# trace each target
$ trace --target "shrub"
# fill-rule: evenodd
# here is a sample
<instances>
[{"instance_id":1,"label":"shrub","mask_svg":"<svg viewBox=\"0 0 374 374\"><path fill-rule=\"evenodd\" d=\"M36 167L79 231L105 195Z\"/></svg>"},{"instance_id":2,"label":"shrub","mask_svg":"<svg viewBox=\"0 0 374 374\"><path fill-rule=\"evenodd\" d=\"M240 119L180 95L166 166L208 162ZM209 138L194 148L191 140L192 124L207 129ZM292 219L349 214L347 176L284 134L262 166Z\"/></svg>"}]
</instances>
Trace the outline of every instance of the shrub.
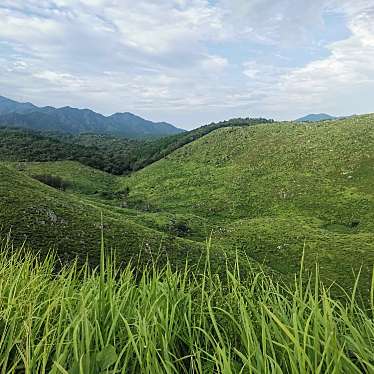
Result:
<instances>
[{"instance_id":1,"label":"shrub","mask_svg":"<svg viewBox=\"0 0 374 374\"><path fill-rule=\"evenodd\" d=\"M71 183L65 180L58 176L48 175L49 174L45 174L41 175L37 175L31 176L35 179L51 187L64 191L71 186Z\"/></svg>"},{"instance_id":2,"label":"shrub","mask_svg":"<svg viewBox=\"0 0 374 374\"><path fill-rule=\"evenodd\" d=\"M188 225L184 220L172 219L171 219L168 226L168 231L177 236L183 237L184 236L189 235L187 234L191 231L189 226Z\"/></svg>"}]
</instances>

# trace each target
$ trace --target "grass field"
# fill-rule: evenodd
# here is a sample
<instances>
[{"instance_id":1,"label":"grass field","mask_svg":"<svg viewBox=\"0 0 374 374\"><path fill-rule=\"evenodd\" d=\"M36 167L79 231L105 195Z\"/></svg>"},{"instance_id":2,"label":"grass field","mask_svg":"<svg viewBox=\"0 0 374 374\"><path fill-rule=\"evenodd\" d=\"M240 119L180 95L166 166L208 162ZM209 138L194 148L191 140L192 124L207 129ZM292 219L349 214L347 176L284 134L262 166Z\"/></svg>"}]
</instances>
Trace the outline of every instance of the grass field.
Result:
<instances>
[{"instance_id":1,"label":"grass field","mask_svg":"<svg viewBox=\"0 0 374 374\"><path fill-rule=\"evenodd\" d=\"M374 369L373 282L369 306L363 309L355 294L357 281L344 303L334 299L320 282L317 268L314 281L303 283L303 277L295 278L294 284L289 287L274 281L264 273L255 268L244 277L240 276L241 263L237 262L220 276L211 272L208 256L202 273L191 272L188 266L177 272L166 266L162 269L151 266L140 275L130 266L120 271L101 248L100 267L95 270L70 265L56 274L54 270L55 259L48 255L42 262L33 254L9 248L6 243L0 254L0 373L81 373L294 373L373 373Z\"/></svg>"},{"instance_id":2,"label":"grass field","mask_svg":"<svg viewBox=\"0 0 374 374\"><path fill-rule=\"evenodd\" d=\"M86 166L81 165L80 163L72 161L57 161L55 162L21 162L7 163L8 166L12 166L18 170L23 172L32 177L32 176L45 174L56 175L61 177L70 183L69 191L87 195L91 195L114 190L117 179L114 175Z\"/></svg>"}]
</instances>

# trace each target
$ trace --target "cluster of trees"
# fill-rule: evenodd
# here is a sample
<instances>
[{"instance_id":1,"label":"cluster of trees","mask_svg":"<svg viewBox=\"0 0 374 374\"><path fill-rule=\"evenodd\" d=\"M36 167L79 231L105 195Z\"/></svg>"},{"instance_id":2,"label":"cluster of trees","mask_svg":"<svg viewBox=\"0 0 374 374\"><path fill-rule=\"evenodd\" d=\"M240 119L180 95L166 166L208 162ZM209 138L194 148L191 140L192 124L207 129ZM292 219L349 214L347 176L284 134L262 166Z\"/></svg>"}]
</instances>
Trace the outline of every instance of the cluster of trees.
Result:
<instances>
[{"instance_id":1,"label":"cluster of trees","mask_svg":"<svg viewBox=\"0 0 374 374\"><path fill-rule=\"evenodd\" d=\"M71 183L65 180L58 176L56 176L45 174L41 174L43 175L37 175L31 176L35 179L51 187L64 191L71 186Z\"/></svg>"},{"instance_id":2,"label":"cluster of trees","mask_svg":"<svg viewBox=\"0 0 374 374\"><path fill-rule=\"evenodd\" d=\"M0 161L38 162L51 161L72 160L113 174L120 175L125 174L131 171L134 156L133 148L137 147L136 142L128 141L124 139L121 150L103 142L101 147L95 144L92 145L82 144L80 137L69 139L69 136L50 134L21 129L0 128Z\"/></svg>"},{"instance_id":3,"label":"cluster of trees","mask_svg":"<svg viewBox=\"0 0 374 374\"><path fill-rule=\"evenodd\" d=\"M0 127L0 161L18 161L22 162L72 160L117 175L124 175L140 169L164 157L179 148L206 135L215 130L224 127L250 126L274 122L275 121L262 118L240 118L216 123L200 127L194 130L158 139L146 140L131 140L121 137L93 134L67 135L16 128Z\"/></svg>"}]
</instances>

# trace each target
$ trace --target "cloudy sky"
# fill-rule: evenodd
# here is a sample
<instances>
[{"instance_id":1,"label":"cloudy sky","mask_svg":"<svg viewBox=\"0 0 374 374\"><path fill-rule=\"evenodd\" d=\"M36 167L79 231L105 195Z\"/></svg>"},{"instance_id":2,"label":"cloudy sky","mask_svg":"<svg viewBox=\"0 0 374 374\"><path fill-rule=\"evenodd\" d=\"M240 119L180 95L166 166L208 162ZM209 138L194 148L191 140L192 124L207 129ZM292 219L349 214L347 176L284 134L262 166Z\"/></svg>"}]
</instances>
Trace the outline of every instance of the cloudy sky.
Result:
<instances>
[{"instance_id":1,"label":"cloudy sky","mask_svg":"<svg viewBox=\"0 0 374 374\"><path fill-rule=\"evenodd\" d=\"M105 114L122 111L130 111L154 120L166 120L187 129L213 121L239 116L263 116L278 119L292 119L311 112L326 112L337 115L374 112L374 0L0 0L0 95L41 105L87 107Z\"/></svg>"}]
</instances>

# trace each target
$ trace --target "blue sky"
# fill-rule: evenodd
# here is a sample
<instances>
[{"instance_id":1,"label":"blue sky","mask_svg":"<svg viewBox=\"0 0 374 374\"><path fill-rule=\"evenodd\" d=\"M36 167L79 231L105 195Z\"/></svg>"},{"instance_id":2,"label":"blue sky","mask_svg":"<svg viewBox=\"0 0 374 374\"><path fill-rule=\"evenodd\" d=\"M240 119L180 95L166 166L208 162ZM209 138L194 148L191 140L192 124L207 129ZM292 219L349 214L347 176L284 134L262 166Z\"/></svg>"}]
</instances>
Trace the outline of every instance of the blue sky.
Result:
<instances>
[{"instance_id":1,"label":"blue sky","mask_svg":"<svg viewBox=\"0 0 374 374\"><path fill-rule=\"evenodd\" d=\"M279 119L293 119L310 112L326 112L337 115L374 112L374 0L368 0L121 0L1 0L0 5L0 95L41 105L87 107L105 114L129 111L154 120L163 120L188 128L214 121L240 116L261 116Z\"/></svg>"}]
</instances>

